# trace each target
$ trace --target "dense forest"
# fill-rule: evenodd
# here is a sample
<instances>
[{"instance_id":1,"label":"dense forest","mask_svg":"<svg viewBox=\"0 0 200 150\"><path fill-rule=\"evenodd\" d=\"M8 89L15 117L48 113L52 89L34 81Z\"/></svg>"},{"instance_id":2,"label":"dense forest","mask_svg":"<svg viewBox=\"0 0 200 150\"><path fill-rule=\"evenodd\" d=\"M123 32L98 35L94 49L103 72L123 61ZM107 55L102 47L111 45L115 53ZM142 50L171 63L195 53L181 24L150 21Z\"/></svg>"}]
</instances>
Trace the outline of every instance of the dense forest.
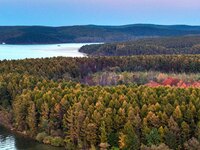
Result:
<instances>
[{"instance_id":1,"label":"dense forest","mask_svg":"<svg viewBox=\"0 0 200 150\"><path fill-rule=\"evenodd\" d=\"M182 36L180 37L172 37L158 38L142 39L134 41L124 42L111 43L101 44L88 45L84 46L80 49L80 52L83 52L89 55L96 56L119 56L140 55L148 55L169 54L200 54L200 36Z\"/></svg>"},{"instance_id":2,"label":"dense forest","mask_svg":"<svg viewBox=\"0 0 200 150\"><path fill-rule=\"evenodd\" d=\"M139 38L150 37L175 36L190 35L200 35L200 26L173 25L169 26L170 25L162 25L140 24L132 24L134 25L114 26L100 26L96 25L70 26L57 27L35 26L0 26L0 43L15 44L34 44L67 43L81 43L96 42L110 42L125 41L134 40Z\"/></svg>"},{"instance_id":3,"label":"dense forest","mask_svg":"<svg viewBox=\"0 0 200 150\"><path fill-rule=\"evenodd\" d=\"M169 55L163 56L159 55L145 56L117 57L65 58L64 57L40 59L13 60L9 61L5 60L0 62L0 121L2 121L1 113L4 112L4 118L14 129L34 138L38 141L56 146L64 146L68 149L100 149L104 150L108 149L139 150L155 150L184 149L189 150L193 149L198 150L200 146L200 89L192 87L186 88L169 87L162 86L156 87L144 86L143 83L135 84L131 82L126 82L127 76L133 76L133 74L160 73L167 75L175 74L184 75L191 78L195 77L195 80L199 80L198 74L200 73L200 55ZM93 83L90 86L88 80L93 77L106 73L107 76L111 76L115 73L120 75L125 74L124 79L115 84L106 84L107 80L104 80L105 86L98 83Z\"/></svg>"}]
</instances>

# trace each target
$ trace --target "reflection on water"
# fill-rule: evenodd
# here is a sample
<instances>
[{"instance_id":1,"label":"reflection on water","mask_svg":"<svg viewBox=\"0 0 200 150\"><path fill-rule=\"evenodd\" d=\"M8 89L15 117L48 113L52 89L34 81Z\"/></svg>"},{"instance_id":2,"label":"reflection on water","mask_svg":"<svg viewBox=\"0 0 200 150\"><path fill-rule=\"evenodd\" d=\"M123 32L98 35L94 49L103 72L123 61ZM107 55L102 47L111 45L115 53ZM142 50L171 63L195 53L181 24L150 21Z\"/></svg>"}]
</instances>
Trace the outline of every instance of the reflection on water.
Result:
<instances>
[{"instance_id":1,"label":"reflection on water","mask_svg":"<svg viewBox=\"0 0 200 150\"><path fill-rule=\"evenodd\" d=\"M83 57L86 55L78 51L83 45L86 45L86 43L77 43L75 44L55 44L37 45L6 45L0 44L0 60L7 59L18 59L33 58L52 57L56 56L75 57Z\"/></svg>"},{"instance_id":2,"label":"reflection on water","mask_svg":"<svg viewBox=\"0 0 200 150\"><path fill-rule=\"evenodd\" d=\"M6 129L4 127L0 126L0 150L64 150L64 148L59 148L42 144L39 143L35 141L28 138L23 137L12 133Z\"/></svg>"}]
</instances>

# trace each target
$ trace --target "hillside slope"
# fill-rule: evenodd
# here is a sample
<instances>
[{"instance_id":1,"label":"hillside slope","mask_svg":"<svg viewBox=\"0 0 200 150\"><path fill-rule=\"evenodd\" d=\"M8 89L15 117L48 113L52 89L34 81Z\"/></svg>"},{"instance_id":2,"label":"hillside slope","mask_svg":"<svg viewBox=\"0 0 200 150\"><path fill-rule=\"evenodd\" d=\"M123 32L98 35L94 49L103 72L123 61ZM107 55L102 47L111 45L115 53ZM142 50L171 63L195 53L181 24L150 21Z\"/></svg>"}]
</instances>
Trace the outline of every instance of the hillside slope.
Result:
<instances>
[{"instance_id":1,"label":"hillside slope","mask_svg":"<svg viewBox=\"0 0 200 150\"><path fill-rule=\"evenodd\" d=\"M200 34L200 26L173 25L173 26L158 25L144 24L133 24L135 25L113 26L98 26L94 25L72 26L57 27L35 26L0 26L0 43L15 44L40 44L57 43L92 42L110 42L125 41L132 40L145 37L171 36L176 36L187 35L196 34L194 35Z\"/></svg>"},{"instance_id":2,"label":"hillside slope","mask_svg":"<svg viewBox=\"0 0 200 150\"><path fill-rule=\"evenodd\" d=\"M111 43L101 44L87 45L82 47L79 51L94 56L118 56L139 55L147 55L168 54L200 54L200 36L181 36L179 37L172 37L156 38L142 39L134 41L125 42L121 42Z\"/></svg>"}]
</instances>

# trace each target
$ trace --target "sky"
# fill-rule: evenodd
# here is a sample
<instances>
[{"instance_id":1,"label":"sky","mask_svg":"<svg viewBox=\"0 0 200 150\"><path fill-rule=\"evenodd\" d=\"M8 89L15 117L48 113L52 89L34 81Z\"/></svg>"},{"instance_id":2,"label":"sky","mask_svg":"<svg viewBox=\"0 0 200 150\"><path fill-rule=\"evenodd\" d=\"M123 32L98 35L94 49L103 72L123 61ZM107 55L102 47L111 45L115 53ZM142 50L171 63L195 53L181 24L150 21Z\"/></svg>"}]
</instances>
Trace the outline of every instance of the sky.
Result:
<instances>
[{"instance_id":1,"label":"sky","mask_svg":"<svg viewBox=\"0 0 200 150\"><path fill-rule=\"evenodd\" d=\"M5 25L34 25L57 26L80 25L94 24L99 25L120 25L141 23L154 24L164 24L168 25L177 24L200 25L200 0L0 0L0 26Z\"/></svg>"}]
</instances>

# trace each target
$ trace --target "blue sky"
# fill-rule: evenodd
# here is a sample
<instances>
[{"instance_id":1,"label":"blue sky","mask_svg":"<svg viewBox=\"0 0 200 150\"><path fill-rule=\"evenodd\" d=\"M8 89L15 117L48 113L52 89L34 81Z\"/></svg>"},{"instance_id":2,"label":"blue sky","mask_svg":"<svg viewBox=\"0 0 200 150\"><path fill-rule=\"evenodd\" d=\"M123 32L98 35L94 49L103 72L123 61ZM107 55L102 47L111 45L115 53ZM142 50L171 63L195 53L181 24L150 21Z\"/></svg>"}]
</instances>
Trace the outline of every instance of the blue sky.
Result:
<instances>
[{"instance_id":1,"label":"blue sky","mask_svg":"<svg viewBox=\"0 0 200 150\"><path fill-rule=\"evenodd\" d=\"M54 26L77 25L93 24L104 25L118 25L140 23L165 24L179 24L200 25L200 0L0 0L0 25L45 25Z\"/></svg>"}]
</instances>

